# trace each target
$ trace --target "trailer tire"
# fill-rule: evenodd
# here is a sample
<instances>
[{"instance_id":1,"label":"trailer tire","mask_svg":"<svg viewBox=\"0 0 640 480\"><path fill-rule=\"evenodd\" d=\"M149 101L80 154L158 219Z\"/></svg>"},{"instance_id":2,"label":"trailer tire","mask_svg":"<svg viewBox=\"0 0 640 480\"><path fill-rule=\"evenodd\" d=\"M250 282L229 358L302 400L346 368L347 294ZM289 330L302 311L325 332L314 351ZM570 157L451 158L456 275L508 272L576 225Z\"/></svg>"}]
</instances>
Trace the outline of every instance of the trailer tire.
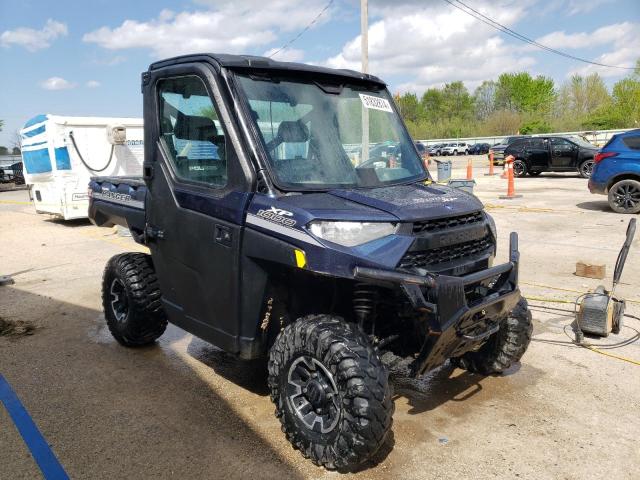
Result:
<instances>
[{"instance_id":1,"label":"trailer tire","mask_svg":"<svg viewBox=\"0 0 640 480\"><path fill-rule=\"evenodd\" d=\"M533 327L531 314L526 299L521 298L516 306L503 322L499 331L492 335L486 343L477 351L469 352L452 360L455 365L470 372L486 375L501 373L520 360L530 344Z\"/></svg>"},{"instance_id":2,"label":"trailer tire","mask_svg":"<svg viewBox=\"0 0 640 480\"><path fill-rule=\"evenodd\" d=\"M286 326L277 337L270 351L268 367L271 398L276 407L275 412L281 423L283 432L294 447L316 464L332 470L351 471L373 457L389 438L394 408L387 369L370 343L368 338L356 325L348 323L337 317L326 315L310 315Z\"/></svg>"},{"instance_id":3,"label":"trailer tire","mask_svg":"<svg viewBox=\"0 0 640 480\"><path fill-rule=\"evenodd\" d=\"M143 253L124 253L112 257L108 262L103 275L102 298L106 322L109 329L114 338L121 344L128 347L135 347L147 345L158 339L165 331L167 324L167 319L161 303L161 293L151 256Z\"/></svg>"}]
</instances>

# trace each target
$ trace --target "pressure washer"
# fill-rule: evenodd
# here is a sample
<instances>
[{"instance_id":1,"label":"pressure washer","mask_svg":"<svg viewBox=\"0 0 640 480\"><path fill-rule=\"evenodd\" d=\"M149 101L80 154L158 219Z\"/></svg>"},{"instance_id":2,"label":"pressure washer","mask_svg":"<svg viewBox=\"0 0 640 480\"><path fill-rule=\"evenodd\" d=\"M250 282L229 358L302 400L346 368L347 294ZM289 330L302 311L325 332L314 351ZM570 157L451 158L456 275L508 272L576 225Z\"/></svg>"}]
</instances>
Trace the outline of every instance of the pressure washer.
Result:
<instances>
[{"instance_id":1,"label":"pressure washer","mask_svg":"<svg viewBox=\"0 0 640 480\"><path fill-rule=\"evenodd\" d=\"M611 291L607 291L605 287L601 285L596 288L594 292L585 293L576 300L576 326L575 330L577 343L583 343L585 333L603 337L607 337L611 333L618 334L623 326L625 300L614 297L614 293L621 276L636 229L636 218L630 220L627 228L625 241L618 255L615 266Z\"/></svg>"}]
</instances>

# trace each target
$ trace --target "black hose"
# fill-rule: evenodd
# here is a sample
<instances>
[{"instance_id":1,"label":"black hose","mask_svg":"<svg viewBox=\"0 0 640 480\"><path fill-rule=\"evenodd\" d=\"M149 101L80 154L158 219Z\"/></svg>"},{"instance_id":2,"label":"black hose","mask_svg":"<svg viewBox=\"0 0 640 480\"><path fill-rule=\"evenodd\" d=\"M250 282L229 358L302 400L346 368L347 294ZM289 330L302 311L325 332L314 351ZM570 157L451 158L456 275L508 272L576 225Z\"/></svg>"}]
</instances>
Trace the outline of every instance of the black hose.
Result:
<instances>
[{"instance_id":1,"label":"black hose","mask_svg":"<svg viewBox=\"0 0 640 480\"><path fill-rule=\"evenodd\" d=\"M110 153L109 158L106 164L103 168L99 169L95 169L88 165L81 154L78 148L72 130L69 134L69 137L76 152L81 161L86 168L93 172L98 173L103 171L107 169L111 163L113 156L115 144L112 144Z\"/></svg>"}]
</instances>

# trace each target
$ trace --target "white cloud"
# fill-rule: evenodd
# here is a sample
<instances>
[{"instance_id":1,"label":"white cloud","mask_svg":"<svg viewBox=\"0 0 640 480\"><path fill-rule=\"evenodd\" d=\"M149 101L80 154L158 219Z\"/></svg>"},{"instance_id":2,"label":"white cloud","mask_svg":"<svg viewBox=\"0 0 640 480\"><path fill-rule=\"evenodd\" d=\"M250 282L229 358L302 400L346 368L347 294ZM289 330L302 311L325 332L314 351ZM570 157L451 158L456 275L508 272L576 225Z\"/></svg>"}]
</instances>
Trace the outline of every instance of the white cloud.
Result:
<instances>
[{"instance_id":1,"label":"white cloud","mask_svg":"<svg viewBox=\"0 0 640 480\"><path fill-rule=\"evenodd\" d=\"M557 49L575 49L598 46L613 43L627 42L632 35L640 29L640 24L636 24L629 22L624 22L604 26L592 31L567 34L563 31L558 31L549 33L535 40L540 44Z\"/></svg>"},{"instance_id":2,"label":"white cloud","mask_svg":"<svg viewBox=\"0 0 640 480\"><path fill-rule=\"evenodd\" d=\"M589 60L602 64L629 67L634 67L640 50L640 23L625 22L603 26L592 32L583 32L567 34L563 31L550 33L536 40L541 44L562 50L575 49L587 49L606 46L607 51L594 58L589 55L583 54L578 56L585 57ZM631 71L617 68L603 67L595 65L581 64L581 66L570 70L566 76L571 76L575 74L588 75L595 72L604 77L618 77Z\"/></svg>"},{"instance_id":3,"label":"white cloud","mask_svg":"<svg viewBox=\"0 0 640 480\"><path fill-rule=\"evenodd\" d=\"M198 11L176 13L169 10L162 10L156 18L147 21L125 20L120 26L113 28L105 26L84 35L83 41L95 43L106 49L117 50L133 48L148 48L158 57L165 57L184 53L211 52L242 53L254 48L266 46L295 31L303 28L315 17L325 4L325 0L310 0L303 3L295 0L277 0L268 2L255 0L241 0L234 3L202 0L197 3L209 5L210 9ZM319 19L318 24L327 21L331 15L331 8Z\"/></svg>"},{"instance_id":4,"label":"white cloud","mask_svg":"<svg viewBox=\"0 0 640 480\"><path fill-rule=\"evenodd\" d=\"M90 80L86 82L85 86L88 88L96 88L102 85L101 84L99 81L94 80Z\"/></svg>"},{"instance_id":5,"label":"white cloud","mask_svg":"<svg viewBox=\"0 0 640 480\"><path fill-rule=\"evenodd\" d=\"M386 79L391 79L395 76L413 79L408 83L399 84L399 90L420 90L454 80L463 80L469 88L475 88L483 79L494 78L503 72L529 69L536 63L533 58L516 51L511 45L507 45L498 32L461 11L440 2L430 3L409 0L389 6L379 2L372 5L371 16L378 19L371 23L369 29L369 56L370 72ZM512 26L524 17L531 2L512 0L504 2L473 2L473 8L507 26ZM323 62L330 67L361 70L360 34L344 45L340 53Z\"/></svg>"},{"instance_id":6,"label":"white cloud","mask_svg":"<svg viewBox=\"0 0 640 480\"><path fill-rule=\"evenodd\" d=\"M42 89L49 90L62 90L75 88L77 86L75 83L67 81L66 79L59 77L51 77L39 83Z\"/></svg>"},{"instance_id":7,"label":"white cloud","mask_svg":"<svg viewBox=\"0 0 640 480\"><path fill-rule=\"evenodd\" d=\"M5 31L0 36L0 45L7 47L14 45L21 46L31 52L47 48L51 45L51 42L57 38L68 34L68 30L66 24L50 19L48 19L41 30L36 30L31 28L23 27Z\"/></svg>"}]
</instances>

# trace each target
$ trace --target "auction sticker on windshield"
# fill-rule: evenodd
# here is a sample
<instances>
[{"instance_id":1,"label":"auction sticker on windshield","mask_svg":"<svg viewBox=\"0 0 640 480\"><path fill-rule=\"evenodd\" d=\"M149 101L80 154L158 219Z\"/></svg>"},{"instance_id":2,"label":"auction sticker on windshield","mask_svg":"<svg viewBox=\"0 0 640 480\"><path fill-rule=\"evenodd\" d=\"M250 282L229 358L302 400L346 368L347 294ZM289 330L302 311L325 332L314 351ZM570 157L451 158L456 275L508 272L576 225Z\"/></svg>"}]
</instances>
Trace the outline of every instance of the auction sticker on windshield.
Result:
<instances>
[{"instance_id":1,"label":"auction sticker on windshield","mask_svg":"<svg viewBox=\"0 0 640 480\"><path fill-rule=\"evenodd\" d=\"M383 98L378 97L364 94L360 93L359 95L364 106L369 109L373 109L380 110L388 112L393 112L390 104L388 100Z\"/></svg>"}]
</instances>

